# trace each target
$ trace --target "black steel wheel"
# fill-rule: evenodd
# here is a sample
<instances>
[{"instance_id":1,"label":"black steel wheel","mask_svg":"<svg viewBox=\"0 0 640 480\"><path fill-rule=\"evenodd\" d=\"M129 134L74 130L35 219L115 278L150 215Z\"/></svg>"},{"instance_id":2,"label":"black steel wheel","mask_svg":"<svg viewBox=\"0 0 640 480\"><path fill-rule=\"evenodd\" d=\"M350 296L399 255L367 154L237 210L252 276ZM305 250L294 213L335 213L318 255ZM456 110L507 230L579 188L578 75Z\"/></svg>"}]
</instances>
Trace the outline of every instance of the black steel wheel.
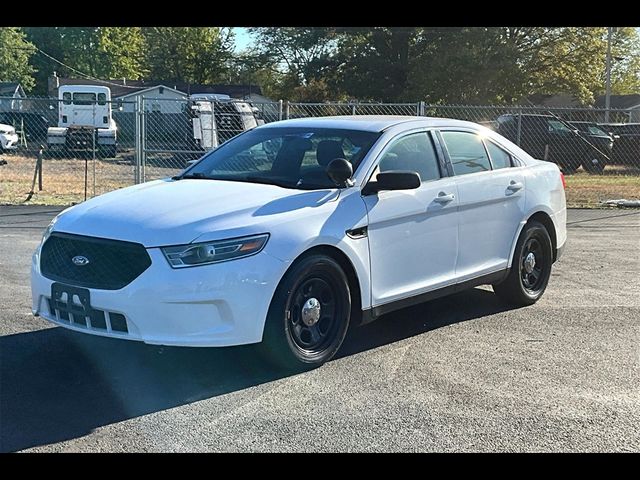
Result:
<instances>
[{"instance_id":1,"label":"black steel wheel","mask_svg":"<svg viewBox=\"0 0 640 480\"><path fill-rule=\"evenodd\" d=\"M530 221L524 228L517 242L510 271L505 280L498 284L493 284L493 289L496 294L509 303L519 306L531 305L537 301L545 291L550 277L553 258L552 244L549 234L544 225L535 221Z\"/></svg>"},{"instance_id":2,"label":"black steel wheel","mask_svg":"<svg viewBox=\"0 0 640 480\"><path fill-rule=\"evenodd\" d=\"M296 370L312 368L320 365L331 359L341 346L349 326L351 307L351 296L347 278L340 266L333 258L323 255L310 255L296 262L285 275L279 285L270 306L260 347L263 353L276 364L287 369Z\"/></svg>"}]
</instances>

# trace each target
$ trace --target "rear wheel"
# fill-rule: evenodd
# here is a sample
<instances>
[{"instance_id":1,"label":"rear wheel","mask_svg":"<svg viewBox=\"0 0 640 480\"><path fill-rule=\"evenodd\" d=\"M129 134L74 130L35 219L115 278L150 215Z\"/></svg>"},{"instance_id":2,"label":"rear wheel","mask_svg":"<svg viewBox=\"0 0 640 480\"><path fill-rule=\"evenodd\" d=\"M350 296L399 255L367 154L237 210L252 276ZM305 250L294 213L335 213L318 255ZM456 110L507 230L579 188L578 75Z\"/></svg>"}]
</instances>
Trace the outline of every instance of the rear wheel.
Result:
<instances>
[{"instance_id":1,"label":"rear wheel","mask_svg":"<svg viewBox=\"0 0 640 480\"><path fill-rule=\"evenodd\" d=\"M351 306L351 297L347 277L337 262L330 257L323 255L310 255L296 263L286 274L278 287L270 306L264 330L263 340L259 347L267 358L279 366L289 370L303 370L319 366L332 358L341 346L349 326Z\"/></svg>"},{"instance_id":2,"label":"rear wheel","mask_svg":"<svg viewBox=\"0 0 640 480\"><path fill-rule=\"evenodd\" d=\"M596 157L587 157L582 161L582 165L585 171L592 174L602 174L605 168L606 164L607 163L600 158Z\"/></svg>"},{"instance_id":3,"label":"rear wheel","mask_svg":"<svg viewBox=\"0 0 640 480\"><path fill-rule=\"evenodd\" d=\"M102 158L115 158L117 154L117 147L114 145L109 145L107 146L99 146L98 151L99 157Z\"/></svg>"},{"instance_id":4,"label":"rear wheel","mask_svg":"<svg viewBox=\"0 0 640 480\"><path fill-rule=\"evenodd\" d=\"M550 276L553 260L552 245L550 236L543 224L533 221L526 225L517 242L510 271L507 277L503 282L493 285L494 292L505 301L516 306L524 306L533 304L541 297L547 286Z\"/></svg>"}]
</instances>

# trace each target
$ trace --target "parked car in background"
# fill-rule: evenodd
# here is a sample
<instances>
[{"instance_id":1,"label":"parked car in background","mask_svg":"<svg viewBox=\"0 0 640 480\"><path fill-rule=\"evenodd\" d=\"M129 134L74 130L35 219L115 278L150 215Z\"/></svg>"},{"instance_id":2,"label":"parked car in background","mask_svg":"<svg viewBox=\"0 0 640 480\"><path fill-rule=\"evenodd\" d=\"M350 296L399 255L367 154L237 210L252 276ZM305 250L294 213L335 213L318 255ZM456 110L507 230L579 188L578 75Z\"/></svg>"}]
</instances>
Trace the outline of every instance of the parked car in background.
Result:
<instances>
[{"instance_id":1,"label":"parked car in background","mask_svg":"<svg viewBox=\"0 0 640 480\"><path fill-rule=\"evenodd\" d=\"M619 137L615 139L612 152L612 162L618 164L640 166L640 123L601 123L597 125L610 134Z\"/></svg>"},{"instance_id":2,"label":"parked car in background","mask_svg":"<svg viewBox=\"0 0 640 480\"><path fill-rule=\"evenodd\" d=\"M1 153L7 150L16 150L19 139L13 126L4 124L0 124L0 153Z\"/></svg>"},{"instance_id":3,"label":"parked car in background","mask_svg":"<svg viewBox=\"0 0 640 480\"><path fill-rule=\"evenodd\" d=\"M606 152L610 148L611 138L607 136L597 139L584 137L577 129L566 122L551 115L537 114L505 114L497 118L497 131L510 140L519 144L524 150L535 158L550 161L558 164L565 173L574 173L581 165L591 173L601 173L607 163Z\"/></svg>"},{"instance_id":4,"label":"parked car in background","mask_svg":"<svg viewBox=\"0 0 640 480\"><path fill-rule=\"evenodd\" d=\"M532 305L542 296L567 239L564 178L556 164L537 160L497 133L474 123L443 118L384 116L357 116L296 119L266 124L226 141L179 175L110 192L65 210L51 222L33 256L31 276L33 314L77 332L165 345L212 347L259 343L264 355L289 369L310 368L330 360L339 349L351 324L363 324L394 310L483 284L491 284L496 295L517 306Z\"/></svg>"},{"instance_id":5,"label":"parked car in background","mask_svg":"<svg viewBox=\"0 0 640 480\"><path fill-rule=\"evenodd\" d=\"M591 173L602 173L606 165L611 162L612 156L612 150L615 144L614 136L601 129L595 122L581 121L570 121L569 125L577 129L580 135L587 141L586 156L582 161L582 165L585 170Z\"/></svg>"},{"instance_id":6,"label":"parked car in background","mask_svg":"<svg viewBox=\"0 0 640 480\"><path fill-rule=\"evenodd\" d=\"M29 142L46 142L47 135L47 131L50 125L50 121L43 115L39 113L31 112L12 111L8 112L0 112L0 123L12 125L17 131L21 131L25 137L28 145L30 148Z\"/></svg>"}]
</instances>

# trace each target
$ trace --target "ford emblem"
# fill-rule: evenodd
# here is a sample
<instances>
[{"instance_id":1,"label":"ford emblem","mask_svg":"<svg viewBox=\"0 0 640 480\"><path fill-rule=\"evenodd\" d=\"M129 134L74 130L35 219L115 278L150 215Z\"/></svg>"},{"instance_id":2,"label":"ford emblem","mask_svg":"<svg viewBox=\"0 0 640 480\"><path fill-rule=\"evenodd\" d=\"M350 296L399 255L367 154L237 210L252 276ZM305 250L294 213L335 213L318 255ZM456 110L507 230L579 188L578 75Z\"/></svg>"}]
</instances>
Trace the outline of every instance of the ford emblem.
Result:
<instances>
[{"instance_id":1,"label":"ford emblem","mask_svg":"<svg viewBox=\"0 0 640 480\"><path fill-rule=\"evenodd\" d=\"M77 266L84 266L90 263L89 259L87 257L80 255L76 256L75 255L72 259L73 264Z\"/></svg>"}]
</instances>

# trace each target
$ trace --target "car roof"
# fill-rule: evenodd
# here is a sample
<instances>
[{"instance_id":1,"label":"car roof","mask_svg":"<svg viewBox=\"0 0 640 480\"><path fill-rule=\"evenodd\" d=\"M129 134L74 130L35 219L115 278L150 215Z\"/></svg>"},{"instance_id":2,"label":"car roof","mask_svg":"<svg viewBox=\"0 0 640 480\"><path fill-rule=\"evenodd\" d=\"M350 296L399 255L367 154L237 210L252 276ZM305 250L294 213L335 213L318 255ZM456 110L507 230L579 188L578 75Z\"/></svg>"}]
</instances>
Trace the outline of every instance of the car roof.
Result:
<instances>
[{"instance_id":1,"label":"car roof","mask_svg":"<svg viewBox=\"0 0 640 480\"><path fill-rule=\"evenodd\" d=\"M376 132L380 132L394 126L402 124L406 124L408 128L456 126L473 127L477 128L482 126L475 123L454 119L434 117L405 116L385 115L356 115L354 116L340 116L314 117L284 120L263 125L258 128L300 127L298 128L325 128L348 129Z\"/></svg>"},{"instance_id":2,"label":"car roof","mask_svg":"<svg viewBox=\"0 0 640 480\"><path fill-rule=\"evenodd\" d=\"M531 113L521 113L523 114L515 113L507 113L499 116L502 117L520 117L518 116L527 117L531 117L550 118L557 118L552 115L545 114Z\"/></svg>"}]
</instances>

